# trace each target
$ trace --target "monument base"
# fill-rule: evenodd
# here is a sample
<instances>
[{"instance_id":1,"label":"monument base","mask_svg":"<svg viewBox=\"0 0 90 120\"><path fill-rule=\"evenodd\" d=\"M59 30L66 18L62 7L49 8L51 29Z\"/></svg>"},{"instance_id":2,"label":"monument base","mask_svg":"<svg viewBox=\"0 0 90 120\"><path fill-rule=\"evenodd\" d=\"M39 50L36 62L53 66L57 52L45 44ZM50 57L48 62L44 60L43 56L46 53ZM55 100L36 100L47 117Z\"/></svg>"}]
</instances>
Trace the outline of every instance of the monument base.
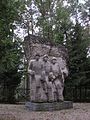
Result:
<instances>
[{"instance_id":1,"label":"monument base","mask_svg":"<svg viewBox=\"0 0 90 120\"><path fill-rule=\"evenodd\" d=\"M73 108L73 104L72 101L63 101L65 102L60 102L46 103L38 103L30 102L26 102L25 107L26 105L26 109L27 108L31 111L49 111L60 110Z\"/></svg>"}]
</instances>

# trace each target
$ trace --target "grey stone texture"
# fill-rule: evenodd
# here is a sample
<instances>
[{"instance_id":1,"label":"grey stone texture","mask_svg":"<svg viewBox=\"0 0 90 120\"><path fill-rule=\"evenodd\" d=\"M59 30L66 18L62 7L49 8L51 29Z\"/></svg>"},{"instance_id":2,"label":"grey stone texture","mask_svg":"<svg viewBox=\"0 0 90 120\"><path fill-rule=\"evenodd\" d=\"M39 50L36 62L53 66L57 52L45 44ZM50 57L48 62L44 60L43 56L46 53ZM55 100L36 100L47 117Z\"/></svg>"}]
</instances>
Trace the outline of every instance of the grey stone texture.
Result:
<instances>
[{"instance_id":1,"label":"grey stone texture","mask_svg":"<svg viewBox=\"0 0 90 120\"><path fill-rule=\"evenodd\" d=\"M30 36L26 36L24 42L24 47L25 55L27 60L28 68L28 75L29 77L28 86L30 90L29 96L30 100L30 102L25 104L27 105L25 106L29 105L31 109L40 110L44 109L47 110L61 109L66 108L72 106L71 102L64 102L63 94L64 84L65 77L68 76L68 71L67 64L68 56L67 49L63 46L50 41L50 40L44 38L38 37L40 36L28 35ZM50 102L52 103L47 103Z\"/></svg>"},{"instance_id":2,"label":"grey stone texture","mask_svg":"<svg viewBox=\"0 0 90 120\"><path fill-rule=\"evenodd\" d=\"M58 57L62 56L64 60L68 60L68 52L66 48L64 48L66 47L59 44L57 44L53 42L48 39L39 37L40 36L31 35L30 33L30 35L25 37L24 42L23 44L26 58L29 63L29 60L34 57L36 53L40 53L41 57L42 56L46 54L50 55L48 56L53 56Z\"/></svg>"},{"instance_id":3,"label":"grey stone texture","mask_svg":"<svg viewBox=\"0 0 90 120\"><path fill-rule=\"evenodd\" d=\"M63 101L65 102L60 102L46 103L36 103L28 102L25 104L26 108L27 108L31 111L49 111L60 110L73 108L73 103L70 101Z\"/></svg>"}]
</instances>

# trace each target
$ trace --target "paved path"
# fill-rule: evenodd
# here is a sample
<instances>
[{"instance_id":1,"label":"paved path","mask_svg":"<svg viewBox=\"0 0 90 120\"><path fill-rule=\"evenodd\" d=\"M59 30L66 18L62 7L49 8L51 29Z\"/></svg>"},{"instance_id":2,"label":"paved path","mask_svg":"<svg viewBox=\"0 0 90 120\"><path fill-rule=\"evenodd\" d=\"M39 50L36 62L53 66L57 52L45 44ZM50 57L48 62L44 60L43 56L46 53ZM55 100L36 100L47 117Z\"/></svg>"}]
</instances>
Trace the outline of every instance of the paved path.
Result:
<instances>
[{"instance_id":1,"label":"paved path","mask_svg":"<svg viewBox=\"0 0 90 120\"><path fill-rule=\"evenodd\" d=\"M73 109L65 110L56 111L50 112L30 112L30 111L26 109L24 105L10 105L0 104L0 120L90 120L90 103L75 103Z\"/></svg>"}]
</instances>

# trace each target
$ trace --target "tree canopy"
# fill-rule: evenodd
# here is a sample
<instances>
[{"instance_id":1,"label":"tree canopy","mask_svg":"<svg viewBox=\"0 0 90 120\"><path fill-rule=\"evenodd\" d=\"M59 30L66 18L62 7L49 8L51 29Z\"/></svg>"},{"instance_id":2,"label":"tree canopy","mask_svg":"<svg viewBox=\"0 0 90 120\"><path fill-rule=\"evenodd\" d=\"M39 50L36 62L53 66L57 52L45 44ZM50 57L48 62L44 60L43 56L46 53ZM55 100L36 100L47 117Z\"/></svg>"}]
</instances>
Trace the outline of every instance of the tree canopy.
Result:
<instances>
[{"instance_id":1,"label":"tree canopy","mask_svg":"<svg viewBox=\"0 0 90 120\"><path fill-rule=\"evenodd\" d=\"M8 91L8 92L7 96L3 95L1 99L4 100L8 99L8 101L12 101L14 97L14 92L16 88L21 81L22 77L25 74L20 70L21 66L24 66L23 62L24 58L23 54L22 39L19 33L18 29L22 30L21 34L25 33L24 34L23 36L27 35L32 34L47 38L58 43L63 45L68 49L69 61L68 65L69 69L69 77L67 78L66 85L73 85L90 84L90 4L89 0L85 1L84 1L80 3L79 0L1 0L0 3L0 84L2 88L6 86ZM9 91L13 88L13 92ZM14 31L17 30L17 32ZM12 97L9 96L11 95Z\"/></svg>"}]
</instances>

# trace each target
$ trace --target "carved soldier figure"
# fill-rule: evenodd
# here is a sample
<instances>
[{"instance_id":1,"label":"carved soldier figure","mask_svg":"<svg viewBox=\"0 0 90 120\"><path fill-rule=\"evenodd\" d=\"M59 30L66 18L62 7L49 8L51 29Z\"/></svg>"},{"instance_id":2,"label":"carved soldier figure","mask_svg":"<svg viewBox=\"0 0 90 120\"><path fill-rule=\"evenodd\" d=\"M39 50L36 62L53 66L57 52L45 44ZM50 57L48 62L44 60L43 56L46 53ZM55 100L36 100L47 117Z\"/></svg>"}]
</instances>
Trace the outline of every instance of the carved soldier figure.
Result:
<instances>
[{"instance_id":1,"label":"carved soldier figure","mask_svg":"<svg viewBox=\"0 0 90 120\"><path fill-rule=\"evenodd\" d=\"M56 94L56 88L54 82L55 77L52 72L50 72L48 78L48 83L47 87L48 93L48 99L49 97L48 101L51 102L56 102L57 101Z\"/></svg>"},{"instance_id":2,"label":"carved soldier figure","mask_svg":"<svg viewBox=\"0 0 90 120\"><path fill-rule=\"evenodd\" d=\"M53 81L55 85L56 91L56 97L57 101L63 101L63 87L62 84L63 86L62 82L63 82L61 70L59 64L57 63L57 59L54 57L53 56L51 63L51 72L53 75Z\"/></svg>"},{"instance_id":3,"label":"carved soldier figure","mask_svg":"<svg viewBox=\"0 0 90 120\"><path fill-rule=\"evenodd\" d=\"M44 73L46 77L47 76L48 77L50 70L50 65L51 67L49 60L48 59L48 55L44 55L43 58L42 64L43 68L42 74L44 75Z\"/></svg>"},{"instance_id":4,"label":"carved soldier figure","mask_svg":"<svg viewBox=\"0 0 90 120\"><path fill-rule=\"evenodd\" d=\"M43 88L45 91L45 93L47 97L47 101L50 101L50 98L49 100L52 90L51 92L52 87L51 85L51 89L49 86L50 90L48 90L48 87L49 83L48 78L50 70L51 65L50 64L49 60L48 59L48 55L44 55L43 58L42 64L43 68L42 75L41 74L42 78L41 76L42 81L41 79ZM50 96L49 94L50 92Z\"/></svg>"},{"instance_id":5,"label":"carved soldier figure","mask_svg":"<svg viewBox=\"0 0 90 120\"><path fill-rule=\"evenodd\" d=\"M59 65L61 69L63 81L64 84L65 79L68 75L68 71L66 63L66 60L61 56L59 59Z\"/></svg>"},{"instance_id":6,"label":"carved soldier figure","mask_svg":"<svg viewBox=\"0 0 90 120\"><path fill-rule=\"evenodd\" d=\"M43 68L43 67L40 60L40 56L41 55L37 54L35 55L35 59L30 61L29 65L28 72L30 75L30 100L36 102L42 102L44 98L45 101L46 99L46 95L45 95L41 85L41 76Z\"/></svg>"},{"instance_id":7,"label":"carved soldier figure","mask_svg":"<svg viewBox=\"0 0 90 120\"><path fill-rule=\"evenodd\" d=\"M48 102L52 102L56 100L53 98L55 98L54 95L55 90L55 86L52 81L52 76L50 75L51 69L51 64L48 59L48 55L44 55L43 58L43 66L42 77L43 87L45 90L46 96L47 94L47 100Z\"/></svg>"}]
</instances>

